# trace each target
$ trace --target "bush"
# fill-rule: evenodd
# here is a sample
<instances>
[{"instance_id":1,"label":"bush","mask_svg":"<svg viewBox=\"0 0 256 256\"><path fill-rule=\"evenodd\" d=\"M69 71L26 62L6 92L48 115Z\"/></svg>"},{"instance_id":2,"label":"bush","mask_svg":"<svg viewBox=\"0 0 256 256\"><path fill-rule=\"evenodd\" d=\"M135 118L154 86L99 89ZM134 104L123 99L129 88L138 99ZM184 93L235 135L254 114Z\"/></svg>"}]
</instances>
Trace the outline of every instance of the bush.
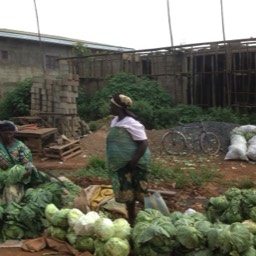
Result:
<instances>
[{"instance_id":1,"label":"bush","mask_svg":"<svg viewBox=\"0 0 256 256\"><path fill-rule=\"evenodd\" d=\"M106 116L109 112L109 97L115 93L121 93L126 95L132 98L134 102L134 109L138 110L139 108L135 106L142 105L153 111L162 107L171 107L171 98L170 94L165 91L155 80L151 80L147 78L143 77L137 77L137 76L125 73L121 73L110 78L109 76L106 80L106 85L103 89L99 90L91 100L85 103L84 99L82 104L87 104L87 109L84 109L84 113L80 113L82 118L87 118L87 121L100 119ZM145 111L140 110L145 116ZM140 101L145 103L135 103ZM149 119L153 120L152 118Z\"/></svg>"},{"instance_id":2,"label":"bush","mask_svg":"<svg viewBox=\"0 0 256 256\"><path fill-rule=\"evenodd\" d=\"M239 113L230 108L212 107L207 110L208 120L211 121L222 121L232 123L240 123L240 117Z\"/></svg>"},{"instance_id":3,"label":"bush","mask_svg":"<svg viewBox=\"0 0 256 256\"><path fill-rule=\"evenodd\" d=\"M32 81L31 77L17 83L15 88L7 92L6 93L3 98L0 102L0 119L9 119L16 116L25 116L30 114L31 102L31 98L30 93L32 85Z\"/></svg>"}]
</instances>

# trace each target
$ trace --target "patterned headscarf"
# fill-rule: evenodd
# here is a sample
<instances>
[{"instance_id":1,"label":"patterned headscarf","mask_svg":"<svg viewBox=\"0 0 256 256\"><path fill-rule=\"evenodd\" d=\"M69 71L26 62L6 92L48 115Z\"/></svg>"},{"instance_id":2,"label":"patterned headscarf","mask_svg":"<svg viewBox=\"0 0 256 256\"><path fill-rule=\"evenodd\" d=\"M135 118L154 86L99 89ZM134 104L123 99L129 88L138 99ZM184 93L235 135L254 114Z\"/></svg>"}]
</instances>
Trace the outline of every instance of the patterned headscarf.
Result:
<instances>
[{"instance_id":1,"label":"patterned headscarf","mask_svg":"<svg viewBox=\"0 0 256 256\"><path fill-rule=\"evenodd\" d=\"M132 106L132 102L133 103L130 97L127 96L122 94L114 94L113 96L112 94L111 102L117 106L121 108L125 108L125 109Z\"/></svg>"},{"instance_id":2,"label":"patterned headscarf","mask_svg":"<svg viewBox=\"0 0 256 256\"><path fill-rule=\"evenodd\" d=\"M113 104L122 109L126 114L126 115L134 118L137 119L137 116L135 114L128 110L129 107L131 107L133 102L130 97L127 96L122 94L113 94L110 100Z\"/></svg>"},{"instance_id":3,"label":"patterned headscarf","mask_svg":"<svg viewBox=\"0 0 256 256\"><path fill-rule=\"evenodd\" d=\"M6 120L2 121L0 121L0 132L9 131L17 131L17 128L13 122Z\"/></svg>"}]
</instances>

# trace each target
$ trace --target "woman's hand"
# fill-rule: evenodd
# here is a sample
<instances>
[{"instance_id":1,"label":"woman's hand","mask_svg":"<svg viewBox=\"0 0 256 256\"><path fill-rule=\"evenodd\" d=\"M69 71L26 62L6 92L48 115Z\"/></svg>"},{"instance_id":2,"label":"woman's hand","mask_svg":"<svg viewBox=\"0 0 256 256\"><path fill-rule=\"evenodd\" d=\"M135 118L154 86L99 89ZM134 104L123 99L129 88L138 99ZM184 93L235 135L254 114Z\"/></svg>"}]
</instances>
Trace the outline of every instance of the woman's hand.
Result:
<instances>
[{"instance_id":1,"label":"woman's hand","mask_svg":"<svg viewBox=\"0 0 256 256\"><path fill-rule=\"evenodd\" d=\"M6 163L0 163L0 169L4 170L8 169L8 164Z\"/></svg>"},{"instance_id":2,"label":"woman's hand","mask_svg":"<svg viewBox=\"0 0 256 256\"><path fill-rule=\"evenodd\" d=\"M32 172L31 169L26 169L26 171L23 176L25 178L31 175Z\"/></svg>"}]
</instances>

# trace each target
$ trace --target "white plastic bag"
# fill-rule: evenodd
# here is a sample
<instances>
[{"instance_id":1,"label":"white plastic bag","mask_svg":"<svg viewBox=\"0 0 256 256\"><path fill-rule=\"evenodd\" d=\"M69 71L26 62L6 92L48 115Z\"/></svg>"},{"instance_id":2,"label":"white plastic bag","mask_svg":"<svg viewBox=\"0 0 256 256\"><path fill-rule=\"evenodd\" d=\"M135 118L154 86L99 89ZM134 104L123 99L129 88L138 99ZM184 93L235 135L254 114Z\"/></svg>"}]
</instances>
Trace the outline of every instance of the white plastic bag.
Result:
<instances>
[{"instance_id":1,"label":"white plastic bag","mask_svg":"<svg viewBox=\"0 0 256 256\"><path fill-rule=\"evenodd\" d=\"M225 160L229 160L233 159L242 160L248 161L249 160L246 154L247 152L247 142L243 135L233 134L231 136L231 144L228 149L228 151L224 159Z\"/></svg>"},{"instance_id":2,"label":"white plastic bag","mask_svg":"<svg viewBox=\"0 0 256 256\"><path fill-rule=\"evenodd\" d=\"M251 160L256 161L256 136L253 136L248 142L248 146L246 156L247 154L247 157Z\"/></svg>"}]
</instances>

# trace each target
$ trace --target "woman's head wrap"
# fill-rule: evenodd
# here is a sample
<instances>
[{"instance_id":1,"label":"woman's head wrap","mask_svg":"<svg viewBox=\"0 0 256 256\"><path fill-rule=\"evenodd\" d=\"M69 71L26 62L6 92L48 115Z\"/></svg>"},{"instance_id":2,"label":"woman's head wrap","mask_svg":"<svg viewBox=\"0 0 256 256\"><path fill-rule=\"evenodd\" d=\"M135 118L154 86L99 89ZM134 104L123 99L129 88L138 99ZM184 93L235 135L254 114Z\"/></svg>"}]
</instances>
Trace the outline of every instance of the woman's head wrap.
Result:
<instances>
[{"instance_id":1,"label":"woman's head wrap","mask_svg":"<svg viewBox=\"0 0 256 256\"><path fill-rule=\"evenodd\" d=\"M9 131L17 131L17 128L13 122L9 121L0 121L0 132Z\"/></svg>"},{"instance_id":2,"label":"woman's head wrap","mask_svg":"<svg viewBox=\"0 0 256 256\"><path fill-rule=\"evenodd\" d=\"M115 105L123 110L127 116L134 117L132 118L137 119L137 116L135 114L128 110L129 107L131 107L133 102L130 97L127 96L122 94L115 94L111 97L110 101Z\"/></svg>"},{"instance_id":3,"label":"woman's head wrap","mask_svg":"<svg viewBox=\"0 0 256 256\"><path fill-rule=\"evenodd\" d=\"M133 105L131 104L133 103L130 97L127 96L122 94L114 94L113 96L112 94L111 102L115 105L121 108L124 108L125 109Z\"/></svg>"}]
</instances>

